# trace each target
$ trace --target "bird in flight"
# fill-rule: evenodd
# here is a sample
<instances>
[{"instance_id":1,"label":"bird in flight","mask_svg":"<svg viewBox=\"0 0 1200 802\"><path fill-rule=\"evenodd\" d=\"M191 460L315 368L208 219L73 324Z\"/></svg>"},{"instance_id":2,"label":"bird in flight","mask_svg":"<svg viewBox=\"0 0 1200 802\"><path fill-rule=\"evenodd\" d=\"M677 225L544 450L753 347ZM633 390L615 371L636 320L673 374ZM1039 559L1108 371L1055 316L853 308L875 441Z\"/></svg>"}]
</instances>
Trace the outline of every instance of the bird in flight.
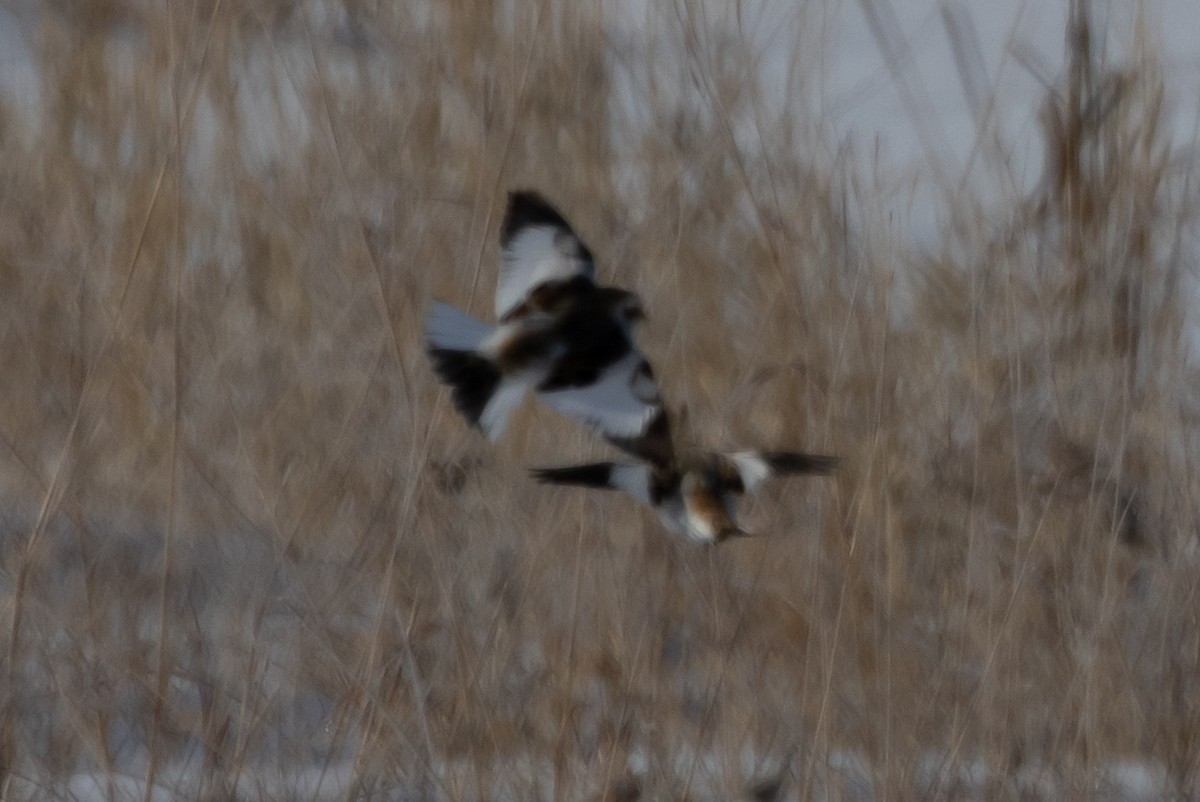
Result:
<instances>
[{"instance_id":1,"label":"bird in flight","mask_svg":"<svg viewBox=\"0 0 1200 802\"><path fill-rule=\"evenodd\" d=\"M635 449L663 418L661 397L649 364L633 341L632 330L645 315L638 296L623 289L595 284L594 256L559 211L534 191L511 192L501 231L501 261L495 301L496 325L486 324L445 303L435 302L425 326L427 351L439 379L450 387L454 407L493 442L502 434L509 416L532 390L557 411L585 423L613 443L640 457L645 455Z\"/></svg>"},{"instance_id":2,"label":"bird in flight","mask_svg":"<svg viewBox=\"0 0 1200 802\"><path fill-rule=\"evenodd\" d=\"M830 474L837 465L838 458L799 452L777 451L696 452L677 455L672 447L665 413L660 413L655 433L627 446L628 451L645 457L636 461L602 462L555 468L534 468L531 473L541 483L622 490L657 511L666 529L700 543L717 544L730 537L748 535L735 520L736 497L756 490L765 479L788 474Z\"/></svg>"}]
</instances>

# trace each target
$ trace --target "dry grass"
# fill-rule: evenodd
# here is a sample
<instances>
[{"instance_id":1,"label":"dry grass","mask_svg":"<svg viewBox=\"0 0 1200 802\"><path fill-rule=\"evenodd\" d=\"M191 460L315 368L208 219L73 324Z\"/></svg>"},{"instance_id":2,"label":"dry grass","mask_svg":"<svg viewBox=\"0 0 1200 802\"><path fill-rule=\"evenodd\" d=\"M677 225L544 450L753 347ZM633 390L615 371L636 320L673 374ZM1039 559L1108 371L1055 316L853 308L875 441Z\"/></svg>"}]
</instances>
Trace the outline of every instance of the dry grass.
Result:
<instances>
[{"instance_id":1,"label":"dry grass","mask_svg":"<svg viewBox=\"0 0 1200 802\"><path fill-rule=\"evenodd\" d=\"M1200 795L1200 634L1197 591L1196 373L1185 358L1196 205L1192 156L1165 141L1162 84L1150 55L1118 70L1099 63L1086 31L1070 42L1071 71L1045 108L1048 177L1038 194L987 207L961 194L939 257L911 256L880 214L882 185L869 158L825 141L806 101L816 65L795 59L792 105L779 109L755 93L755 53L734 21L686 1L646 19L661 45L647 52L600 11L454 1L411 16L402 3L147 4L110 0L56 6L35 30L42 103L35 117L0 108L0 481L4 510L0 545L0 797L67 798L89 774L103 797L142 796L131 776L194 798L312 799L320 772L344 799L630 799L938 797L1091 797L1122 761L1145 765L1167 794ZM604 278L639 291L653 317L641 338L673 403L687 407L687 430L707 445L794 445L844 456L836 479L778 485L748 510L747 523L765 536L707 552L670 540L627 499L536 487L521 470L602 452L581 429L532 405L496 448L463 430L422 359L419 322L431 297L489 310L502 199L511 186L536 186L557 200L598 254Z\"/></svg>"}]
</instances>

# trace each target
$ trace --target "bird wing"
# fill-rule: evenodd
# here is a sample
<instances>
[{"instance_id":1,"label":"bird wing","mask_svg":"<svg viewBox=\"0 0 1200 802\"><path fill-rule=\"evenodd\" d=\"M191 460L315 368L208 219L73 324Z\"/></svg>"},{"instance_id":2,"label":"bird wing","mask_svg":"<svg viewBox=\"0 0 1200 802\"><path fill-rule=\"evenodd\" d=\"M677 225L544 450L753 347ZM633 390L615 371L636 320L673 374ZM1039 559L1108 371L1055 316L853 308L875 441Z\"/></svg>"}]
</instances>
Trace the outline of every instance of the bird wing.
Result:
<instances>
[{"instance_id":1,"label":"bird wing","mask_svg":"<svg viewBox=\"0 0 1200 802\"><path fill-rule=\"evenodd\" d=\"M581 284L590 285L594 282L594 261L590 251L559 212L537 193L529 191L510 192L506 215L501 230L501 256L495 307L497 318L504 321L533 308L543 308L558 301L563 294L568 294Z\"/></svg>"},{"instance_id":2,"label":"bird wing","mask_svg":"<svg viewBox=\"0 0 1200 802\"><path fill-rule=\"evenodd\" d=\"M641 460L647 461L655 467L667 469L674 467L676 457L667 412L660 402L660 406L641 433L632 437L626 437L607 435L605 439L615 447Z\"/></svg>"},{"instance_id":3,"label":"bird wing","mask_svg":"<svg viewBox=\"0 0 1200 802\"><path fill-rule=\"evenodd\" d=\"M789 474L830 474L839 463L836 457L797 452L775 451L739 451L722 455L731 462L739 477L745 492L753 492L765 480L774 476Z\"/></svg>"},{"instance_id":4,"label":"bird wing","mask_svg":"<svg viewBox=\"0 0 1200 802\"><path fill-rule=\"evenodd\" d=\"M652 507L650 485L650 467L644 463L636 462L602 462L555 468L536 468L531 470L531 474L540 482L550 484L575 485L603 489L623 490L644 504Z\"/></svg>"},{"instance_id":5,"label":"bird wing","mask_svg":"<svg viewBox=\"0 0 1200 802\"><path fill-rule=\"evenodd\" d=\"M599 371L595 381L589 384L539 393L540 397L558 412L578 420L597 431L615 446L633 455L661 466L669 465L673 460L668 421L659 390L648 362L635 347L621 358Z\"/></svg>"}]
</instances>

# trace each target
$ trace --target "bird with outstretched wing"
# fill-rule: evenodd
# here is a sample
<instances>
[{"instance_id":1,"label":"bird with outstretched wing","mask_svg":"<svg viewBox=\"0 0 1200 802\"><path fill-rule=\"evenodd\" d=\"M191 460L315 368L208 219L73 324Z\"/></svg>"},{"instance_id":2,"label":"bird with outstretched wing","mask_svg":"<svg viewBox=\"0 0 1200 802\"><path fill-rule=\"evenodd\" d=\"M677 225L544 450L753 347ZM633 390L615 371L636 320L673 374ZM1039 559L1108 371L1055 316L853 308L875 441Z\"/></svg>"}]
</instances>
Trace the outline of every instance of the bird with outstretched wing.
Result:
<instances>
[{"instance_id":1,"label":"bird with outstretched wing","mask_svg":"<svg viewBox=\"0 0 1200 802\"><path fill-rule=\"evenodd\" d=\"M663 419L661 398L650 366L633 340L633 327L645 316L638 296L628 290L596 284L593 255L559 211L534 191L511 192L501 231L501 261L495 306L498 324L486 324L447 304L436 302L425 323L426 349L440 380L449 386L455 409L493 441L501 435L509 417L531 390L554 409L585 423L614 444L639 443Z\"/></svg>"}]
</instances>

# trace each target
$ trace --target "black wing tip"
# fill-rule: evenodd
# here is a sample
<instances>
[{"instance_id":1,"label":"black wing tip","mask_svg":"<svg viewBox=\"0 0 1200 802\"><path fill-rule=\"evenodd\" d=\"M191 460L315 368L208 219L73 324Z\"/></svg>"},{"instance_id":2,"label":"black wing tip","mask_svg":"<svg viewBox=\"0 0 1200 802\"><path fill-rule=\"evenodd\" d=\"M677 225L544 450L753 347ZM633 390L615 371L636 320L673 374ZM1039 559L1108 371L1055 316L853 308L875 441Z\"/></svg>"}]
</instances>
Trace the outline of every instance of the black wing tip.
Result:
<instances>
[{"instance_id":1,"label":"black wing tip","mask_svg":"<svg viewBox=\"0 0 1200 802\"><path fill-rule=\"evenodd\" d=\"M533 190L523 189L511 191L508 196L508 205L501 232L502 241L508 241L522 228L533 225L552 225L571 230L570 225L556 207L552 204L540 193Z\"/></svg>"},{"instance_id":2,"label":"black wing tip","mask_svg":"<svg viewBox=\"0 0 1200 802\"><path fill-rule=\"evenodd\" d=\"M526 207L540 207L552 209L554 208L545 197L542 193L536 190L527 188L521 188L510 190L508 194L508 199L510 211L514 209Z\"/></svg>"},{"instance_id":3,"label":"black wing tip","mask_svg":"<svg viewBox=\"0 0 1200 802\"><path fill-rule=\"evenodd\" d=\"M800 452L770 451L761 453L763 458L774 473L808 474L827 475L833 473L840 463L840 458L834 456L811 454Z\"/></svg>"},{"instance_id":4,"label":"black wing tip","mask_svg":"<svg viewBox=\"0 0 1200 802\"><path fill-rule=\"evenodd\" d=\"M610 462L602 462L582 465L559 467L539 467L530 469L530 475L539 482L545 484L574 485L606 489L612 489L611 478L615 464Z\"/></svg>"}]
</instances>

